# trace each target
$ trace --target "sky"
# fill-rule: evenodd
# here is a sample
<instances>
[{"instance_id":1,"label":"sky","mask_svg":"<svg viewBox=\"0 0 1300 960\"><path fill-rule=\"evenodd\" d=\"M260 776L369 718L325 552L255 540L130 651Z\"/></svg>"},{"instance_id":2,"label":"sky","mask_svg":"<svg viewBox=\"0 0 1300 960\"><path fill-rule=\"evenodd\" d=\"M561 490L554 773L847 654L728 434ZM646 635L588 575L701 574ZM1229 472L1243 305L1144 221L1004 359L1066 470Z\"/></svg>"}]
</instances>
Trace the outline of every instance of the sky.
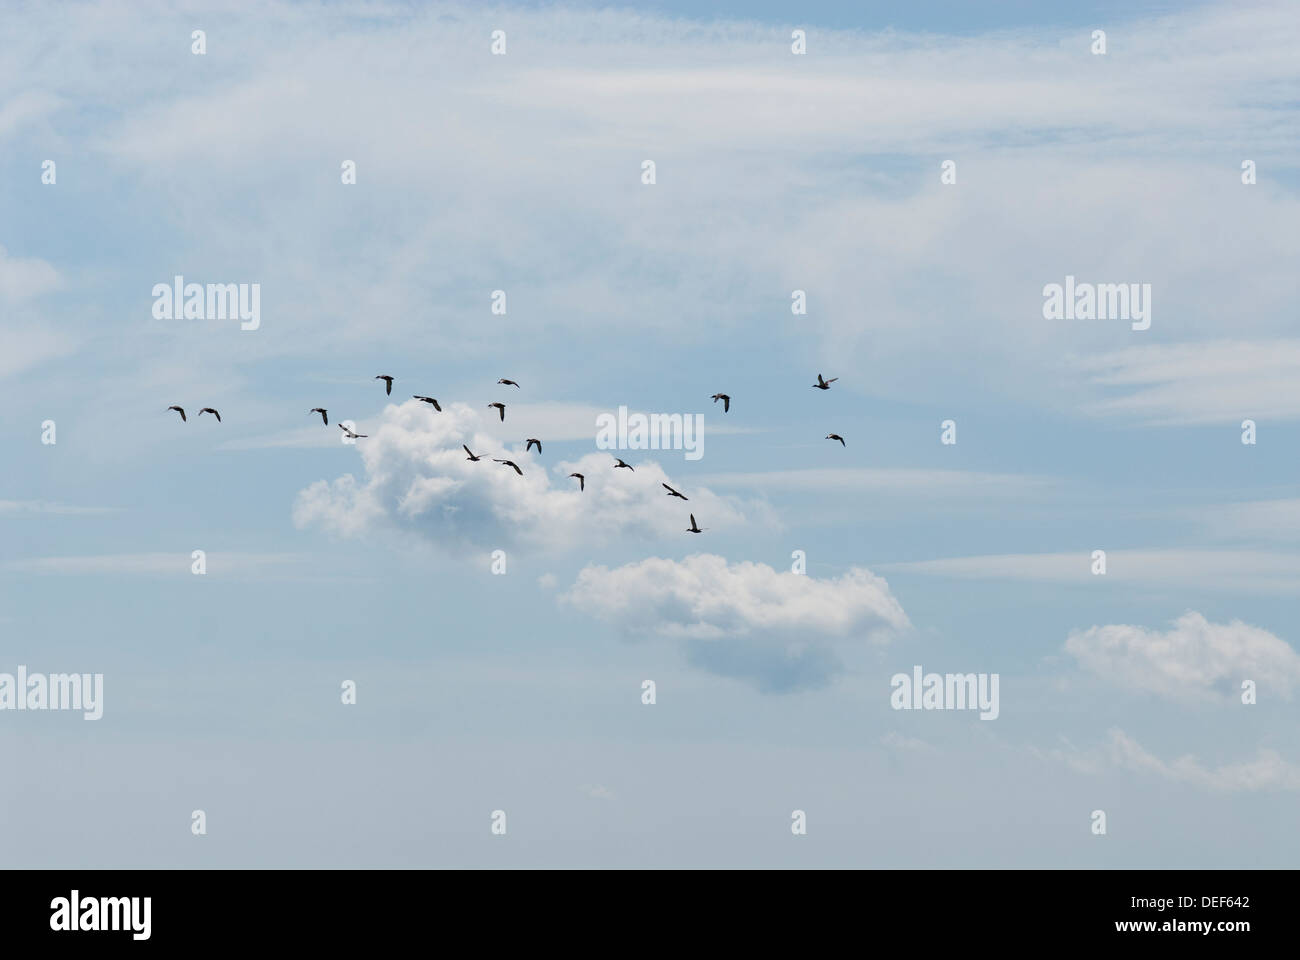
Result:
<instances>
[{"instance_id":1,"label":"sky","mask_svg":"<svg viewBox=\"0 0 1300 960\"><path fill-rule=\"evenodd\" d=\"M1299 654L1300 378L1299 10L1291 3L540 4L131 4L9 5L0 34L0 672L103 674L102 712L0 709L4 862L16 867L1293 868L1300 860ZM259 284L259 320L160 317L154 290L180 274L188 283ZM597 421L620 410L703 418L700 451L599 447ZM914 671L998 677L998 709L897 709L895 678ZM1146 290L1150 323L1048 316L1045 289L1068 280Z\"/></svg>"}]
</instances>

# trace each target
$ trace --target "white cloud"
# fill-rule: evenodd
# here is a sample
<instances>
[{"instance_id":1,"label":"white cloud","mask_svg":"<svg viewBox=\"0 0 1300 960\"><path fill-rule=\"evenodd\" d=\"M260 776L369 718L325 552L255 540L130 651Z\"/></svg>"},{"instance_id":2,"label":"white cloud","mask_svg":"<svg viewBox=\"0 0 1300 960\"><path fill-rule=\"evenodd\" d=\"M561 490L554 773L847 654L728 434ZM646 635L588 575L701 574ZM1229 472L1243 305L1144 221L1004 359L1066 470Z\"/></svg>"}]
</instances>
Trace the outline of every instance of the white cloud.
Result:
<instances>
[{"instance_id":1,"label":"white cloud","mask_svg":"<svg viewBox=\"0 0 1300 960\"><path fill-rule=\"evenodd\" d=\"M720 674L755 680L763 689L782 690L824 684L842 669L841 652L885 642L911 624L885 580L864 569L854 568L838 578L822 580L747 561L733 564L718 555L697 554L680 561L656 557L614 568L591 566L584 568L561 601L628 633L656 635L684 642L691 661Z\"/></svg>"},{"instance_id":2,"label":"white cloud","mask_svg":"<svg viewBox=\"0 0 1300 960\"><path fill-rule=\"evenodd\" d=\"M1286 760L1273 749L1260 748L1253 759L1211 767L1193 755L1186 754L1168 763L1148 751L1121 729L1111 728L1105 745L1083 751L1073 747L1037 753L1062 762L1083 773L1097 774L1112 768L1154 775L1164 779L1184 783L1219 792L1252 792L1271 789L1290 791L1300 790L1300 767Z\"/></svg>"},{"instance_id":3,"label":"white cloud","mask_svg":"<svg viewBox=\"0 0 1300 960\"><path fill-rule=\"evenodd\" d=\"M1300 656L1284 641L1265 630L1236 621L1225 624L1210 623L1201 613L1189 612L1175 620L1172 629L1162 632L1131 625L1106 625L1073 632L1066 641L1065 650L1075 657L1083 668L1115 684L1173 699L1220 699L1238 696L1242 680L1252 680L1262 689L1274 690L1289 699L1293 688L1300 683Z\"/></svg>"},{"instance_id":4,"label":"white cloud","mask_svg":"<svg viewBox=\"0 0 1300 960\"><path fill-rule=\"evenodd\" d=\"M1294 386L1300 375L1300 340L1233 340L1140 346L1077 360L1077 365L1096 386L1126 390L1123 394L1089 402L1083 409L1096 415L1132 419L1154 425L1240 423L1244 418L1280 420L1300 419L1300 396Z\"/></svg>"},{"instance_id":5,"label":"white cloud","mask_svg":"<svg viewBox=\"0 0 1300 960\"><path fill-rule=\"evenodd\" d=\"M58 274L50 264L38 258L15 258L10 256L4 247L0 247L0 300L13 303L32 298L55 288L58 283Z\"/></svg>"},{"instance_id":6,"label":"white cloud","mask_svg":"<svg viewBox=\"0 0 1300 960\"><path fill-rule=\"evenodd\" d=\"M350 473L331 482L319 481L300 492L294 508L294 522L301 527L317 526L340 535L357 536L386 529L417 534L435 543L452 542L490 548L512 546L560 548L632 538L681 538L693 512L702 528L723 529L751 520L767 521L767 513L758 505L745 508L704 488L672 480L659 464L642 458L643 451L619 451L635 470L614 469L614 455L594 452L573 461L549 462L549 457L524 450L522 440L506 447L495 435L503 431L494 411L481 412L461 403L446 404L440 414L413 400L386 407L381 416L358 430L371 436L356 443L366 473L360 481ZM667 482L687 495L690 502L669 499L661 484ZM490 458L514 460L523 476ZM462 443L485 459L468 462ZM576 472L585 475L585 489L567 475ZM508 411L506 427L523 437Z\"/></svg>"}]
</instances>

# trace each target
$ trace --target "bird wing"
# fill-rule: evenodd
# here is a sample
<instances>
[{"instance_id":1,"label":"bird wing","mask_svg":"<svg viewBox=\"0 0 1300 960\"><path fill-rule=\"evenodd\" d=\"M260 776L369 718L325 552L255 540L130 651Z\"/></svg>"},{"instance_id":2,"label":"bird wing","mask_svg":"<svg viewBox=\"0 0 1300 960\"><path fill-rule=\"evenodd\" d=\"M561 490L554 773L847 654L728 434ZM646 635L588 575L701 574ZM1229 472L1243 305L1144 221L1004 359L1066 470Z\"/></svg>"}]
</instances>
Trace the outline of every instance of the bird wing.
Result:
<instances>
[{"instance_id":1,"label":"bird wing","mask_svg":"<svg viewBox=\"0 0 1300 960\"><path fill-rule=\"evenodd\" d=\"M729 406L730 398L724 398L724 413L729 411Z\"/></svg>"}]
</instances>

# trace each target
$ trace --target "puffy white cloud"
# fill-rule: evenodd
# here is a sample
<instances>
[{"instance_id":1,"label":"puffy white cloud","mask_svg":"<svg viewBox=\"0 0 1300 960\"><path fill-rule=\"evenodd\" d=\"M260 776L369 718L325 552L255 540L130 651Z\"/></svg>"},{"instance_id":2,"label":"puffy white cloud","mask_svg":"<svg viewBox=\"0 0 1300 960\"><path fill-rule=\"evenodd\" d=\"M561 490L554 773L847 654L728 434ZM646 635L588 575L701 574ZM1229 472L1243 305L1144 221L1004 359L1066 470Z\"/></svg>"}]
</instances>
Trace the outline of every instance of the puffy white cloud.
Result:
<instances>
[{"instance_id":1,"label":"puffy white cloud","mask_svg":"<svg viewBox=\"0 0 1300 960\"><path fill-rule=\"evenodd\" d=\"M294 509L294 522L301 527L317 526L348 537L386 529L417 534L431 542L482 547L562 548L627 538L683 537L693 511L700 525L719 530L746 521L746 515L735 501L721 499L705 488L673 481L658 463L639 459L639 451L619 451L635 470L615 470L611 453L593 452L573 461L550 463L548 457L525 451L522 441L508 446L496 436L503 432L494 412L481 412L461 403L445 404L441 414L414 400L387 406L380 417L356 428L369 437L355 442L366 473L359 479L350 473L332 481L318 481L299 493ZM690 497L689 503L669 498L660 484L667 481ZM514 460L523 476L490 458ZM585 475L585 489L567 475L576 472ZM463 444L485 459L468 461Z\"/></svg>"},{"instance_id":2,"label":"puffy white cloud","mask_svg":"<svg viewBox=\"0 0 1300 960\"><path fill-rule=\"evenodd\" d=\"M1190 611L1174 621L1172 629L1162 632L1131 625L1105 625L1071 633L1064 647L1086 669L1121 686L1146 691L1174 699L1215 699L1238 692L1242 680L1254 680L1260 688L1273 690L1289 699L1293 687L1300 682L1300 656L1285 642L1269 632L1235 620L1226 624L1211 623L1200 613Z\"/></svg>"},{"instance_id":3,"label":"puffy white cloud","mask_svg":"<svg viewBox=\"0 0 1300 960\"><path fill-rule=\"evenodd\" d=\"M824 684L843 668L840 654L852 647L884 642L911 624L885 580L864 569L854 568L838 578L822 580L747 561L732 564L717 554L697 554L680 561L655 557L612 569L602 566L585 567L562 600L571 606L631 633L655 634L684 642L689 659L698 665L724 675L750 679L766 690L787 690Z\"/></svg>"}]
</instances>

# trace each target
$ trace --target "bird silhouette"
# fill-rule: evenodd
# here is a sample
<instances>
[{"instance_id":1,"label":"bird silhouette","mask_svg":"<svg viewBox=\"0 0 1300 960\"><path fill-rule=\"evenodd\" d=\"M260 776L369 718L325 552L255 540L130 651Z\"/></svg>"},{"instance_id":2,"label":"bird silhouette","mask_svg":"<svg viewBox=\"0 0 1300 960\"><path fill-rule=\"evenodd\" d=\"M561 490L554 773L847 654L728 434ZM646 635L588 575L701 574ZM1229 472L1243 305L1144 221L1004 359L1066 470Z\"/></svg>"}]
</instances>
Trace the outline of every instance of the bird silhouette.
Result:
<instances>
[{"instance_id":1,"label":"bird silhouette","mask_svg":"<svg viewBox=\"0 0 1300 960\"><path fill-rule=\"evenodd\" d=\"M585 476L580 473L571 473L568 477L579 479L580 483L580 491L585 490Z\"/></svg>"},{"instance_id":2,"label":"bird silhouette","mask_svg":"<svg viewBox=\"0 0 1300 960\"><path fill-rule=\"evenodd\" d=\"M369 435L364 435L358 434L348 428L343 424L339 424L340 428L344 431L347 437L351 439L365 438Z\"/></svg>"},{"instance_id":3,"label":"bird silhouette","mask_svg":"<svg viewBox=\"0 0 1300 960\"><path fill-rule=\"evenodd\" d=\"M439 413L442 409L437 400L433 398L424 396L413 395L413 398L432 405Z\"/></svg>"},{"instance_id":4,"label":"bird silhouette","mask_svg":"<svg viewBox=\"0 0 1300 960\"><path fill-rule=\"evenodd\" d=\"M187 422L186 414L183 408L177 405L174 405L167 408L169 411L173 410L178 412L183 422Z\"/></svg>"},{"instance_id":5,"label":"bird silhouette","mask_svg":"<svg viewBox=\"0 0 1300 960\"><path fill-rule=\"evenodd\" d=\"M839 379L838 377L831 378L830 380L824 380L820 372L817 376L818 383L812 385L812 387L827 391L830 387L830 384Z\"/></svg>"},{"instance_id":6,"label":"bird silhouette","mask_svg":"<svg viewBox=\"0 0 1300 960\"><path fill-rule=\"evenodd\" d=\"M825 439L837 440L841 442L842 446L846 446L845 442L843 437L837 434L832 433L827 435Z\"/></svg>"},{"instance_id":7,"label":"bird silhouette","mask_svg":"<svg viewBox=\"0 0 1300 960\"><path fill-rule=\"evenodd\" d=\"M529 438L526 442L526 453L534 444L537 447L539 455L542 453L542 445L540 440L533 438Z\"/></svg>"},{"instance_id":8,"label":"bird silhouette","mask_svg":"<svg viewBox=\"0 0 1300 960\"><path fill-rule=\"evenodd\" d=\"M473 462L477 462L482 459L481 455L475 455L466 445L462 444L463 448L468 455L466 459Z\"/></svg>"},{"instance_id":9,"label":"bird silhouette","mask_svg":"<svg viewBox=\"0 0 1300 960\"><path fill-rule=\"evenodd\" d=\"M488 405L489 408L496 408L499 413L500 419L503 423L505 412L505 404L500 402L495 402Z\"/></svg>"},{"instance_id":10,"label":"bird silhouette","mask_svg":"<svg viewBox=\"0 0 1300 960\"><path fill-rule=\"evenodd\" d=\"M685 500L689 499L679 492L665 483L660 483L668 492L668 496L675 497Z\"/></svg>"},{"instance_id":11,"label":"bird silhouette","mask_svg":"<svg viewBox=\"0 0 1300 960\"><path fill-rule=\"evenodd\" d=\"M693 515L690 513L691 527L687 528L686 532L695 533L699 533L703 531L699 528Z\"/></svg>"},{"instance_id":12,"label":"bird silhouette","mask_svg":"<svg viewBox=\"0 0 1300 960\"><path fill-rule=\"evenodd\" d=\"M502 378L497 381L498 384L503 385L510 385L519 388L520 386L518 383L510 379Z\"/></svg>"},{"instance_id":13,"label":"bird silhouette","mask_svg":"<svg viewBox=\"0 0 1300 960\"><path fill-rule=\"evenodd\" d=\"M210 413L215 416L218 422L221 422L221 417L219 413L216 409L209 407L203 407L197 416L200 416L204 413Z\"/></svg>"},{"instance_id":14,"label":"bird silhouette","mask_svg":"<svg viewBox=\"0 0 1300 960\"><path fill-rule=\"evenodd\" d=\"M622 468L626 468L634 472L634 468L619 458L616 458L617 462L614 467L615 469Z\"/></svg>"},{"instance_id":15,"label":"bird silhouette","mask_svg":"<svg viewBox=\"0 0 1300 960\"><path fill-rule=\"evenodd\" d=\"M722 393L717 393L712 395L712 399L715 404L718 400L722 400L724 404L724 413L729 412L729 403L731 398L727 395Z\"/></svg>"},{"instance_id":16,"label":"bird silhouette","mask_svg":"<svg viewBox=\"0 0 1300 960\"><path fill-rule=\"evenodd\" d=\"M386 395L391 395L391 391L394 378L392 376L384 375L378 375L373 379L380 379L385 381L386 389Z\"/></svg>"},{"instance_id":17,"label":"bird silhouette","mask_svg":"<svg viewBox=\"0 0 1300 960\"><path fill-rule=\"evenodd\" d=\"M327 409L318 407L311 410L309 414L319 413L322 417L323 423L328 426Z\"/></svg>"},{"instance_id":18,"label":"bird silhouette","mask_svg":"<svg viewBox=\"0 0 1300 960\"><path fill-rule=\"evenodd\" d=\"M496 462L504 464L514 469L517 474L523 477L523 473L517 464L510 460L493 458Z\"/></svg>"}]
</instances>

